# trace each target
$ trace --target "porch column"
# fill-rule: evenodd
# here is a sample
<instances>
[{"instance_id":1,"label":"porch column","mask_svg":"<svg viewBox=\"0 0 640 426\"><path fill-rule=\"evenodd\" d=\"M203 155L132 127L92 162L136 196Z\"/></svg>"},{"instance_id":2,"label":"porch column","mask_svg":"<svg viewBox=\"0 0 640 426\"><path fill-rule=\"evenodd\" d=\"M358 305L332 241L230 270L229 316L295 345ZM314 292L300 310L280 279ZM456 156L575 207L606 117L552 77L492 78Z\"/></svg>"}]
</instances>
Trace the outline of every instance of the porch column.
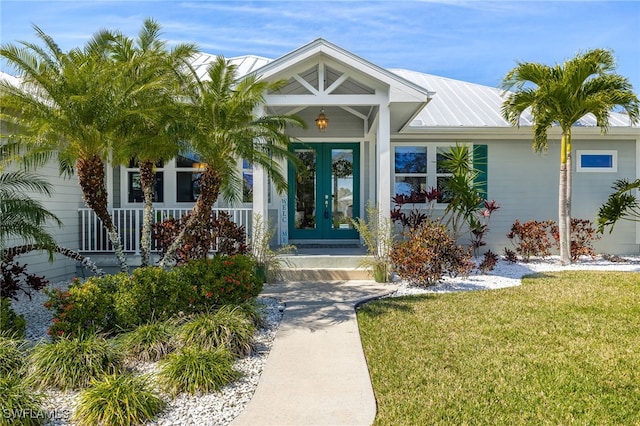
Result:
<instances>
[{"instance_id":1,"label":"porch column","mask_svg":"<svg viewBox=\"0 0 640 426\"><path fill-rule=\"evenodd\" d=\"M253 164L253 198L252 200L253 216L260 215L264 226L265 226L263 233L268 225L268 197L267 188L268 182L267 173L265 169L257 164ZM256 117L261 117L264 113L264 106L259 106L254 113ZM251 218L252 228L251 230L247 230L253 239L254 231L253 226L254 228L253 218ZM259 143L263 143L263 141L258 141Z\"/></svg>"},{"instance_id":2,"label":"porch column","mask_svg":"<svg viewBox=\"0 0 640 426\"><path fill-rule=\"evenodd\" d=\"M268 224L268 200L267 187L268 183L266 171L261 166L253 164L253 215L260 215L266 228ZM253 237L253 229L251 234Z\"/></svg>"},{"instance_id":3,"label":"porch column","mask_svg":"<svg viewBox=\"0 0 640 426\"><path fill-rule=\"evenodd\" d=\"M380 219L386 219L390 217L391 203L391 156L390 133L390 112L388 103L380 104L377 131L377 141L376 172L377 178L376 187L377 201L379 212Z\"/></svg>"}]
</instances>

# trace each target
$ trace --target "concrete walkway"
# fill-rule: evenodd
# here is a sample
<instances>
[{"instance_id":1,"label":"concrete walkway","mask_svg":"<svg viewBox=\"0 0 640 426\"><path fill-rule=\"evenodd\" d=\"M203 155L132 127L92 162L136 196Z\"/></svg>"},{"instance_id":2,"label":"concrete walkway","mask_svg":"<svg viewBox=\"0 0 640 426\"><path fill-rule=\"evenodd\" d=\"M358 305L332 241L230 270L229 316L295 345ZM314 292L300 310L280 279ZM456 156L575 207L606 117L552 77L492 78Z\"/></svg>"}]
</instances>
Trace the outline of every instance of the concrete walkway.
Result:
<instances>
[{"instance_id":1,"label":"concrete walkway","mask_svg":"<svg viewBox=\"0 0 640 426\"><path fill-rule=\"evenodd\" d=\"M393 292L397 287L392 284L382 284L371 281L344 281L346 282L285 283L265 286L263 295L280 299L286 307L264 370L254 396L243 413L232 422L233 426L246 425L371 425L376 415L376 404L361 344L354 308L358 302Z\"/></svg>"}]
</instances>

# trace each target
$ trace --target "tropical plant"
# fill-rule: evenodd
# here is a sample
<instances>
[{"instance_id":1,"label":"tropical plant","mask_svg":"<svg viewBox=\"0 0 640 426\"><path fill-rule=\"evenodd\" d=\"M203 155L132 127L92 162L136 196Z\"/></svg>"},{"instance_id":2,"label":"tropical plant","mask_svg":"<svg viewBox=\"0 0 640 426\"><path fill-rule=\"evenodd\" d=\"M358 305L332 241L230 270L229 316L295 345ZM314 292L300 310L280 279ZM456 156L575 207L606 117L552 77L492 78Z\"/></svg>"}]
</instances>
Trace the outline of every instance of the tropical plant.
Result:
<instances>
[{"instance_id":1,"label":"tropical plant","mask_svg":"<svg viewBox=\"0 0 640 426\"><path fill-rule=\"evenodd\" d=\"M61 337L53 343L43 343L36 346L29 356L27 375L36 387L54 387L64 391L88 387L92 380L110 374L120 371L122 367L122 356L112 342L94 334L88 334L78 338Z\"/></svg>"},{"instance_id":2,"label":"tropical plant","mask_svg":"<svg viewBox=\"0 0 640 426\"><path fill-rule=\"evenodd\" d=\"M571 245L570 250L572 262L579 260L580 256L588 256L595 260L596 252L592 242L600 239L600 235L597 235L596 229L593 228L593 224L590 220L586 219L571 218ZM559 238L558 227L555 225L551 227L551 233L558 247L559 244Z\"/></svg>"},{"instance_id":3,"label":"tropical plant","mask_svg":"<svg viewBox=\"0 0 640 426\"><path fill-rule=\"evenodd\" d=\"M561 131L559 188L559 219L560 257L563 264L571 264L570 242L571 208L572 126L586 114L591 113L596 117L597 123L603 133L608 130L610 110L618 106L627 112L631 124L637 123L639 116L639 101L627 79L615 73L615 60L611 51L600 49L595 49L577 55L562 65L549 66L538 63L525 62L519 64L504 77L502 84L503 89L516 91L508 94L502 106L502 115L514 126L520 126L521 116L528 111L533 117L533 148L536 152L545 151L547 147L547 132L552 125L559 124Z\"/></svg>"},{"instance_id":4,"label":"tropical plant","mask_svg":"<svg viewBox=\"0 0 640 426\"><path fill-rule=\"evenodd\" d=\"M480 173L472 163L471 152L468 146L456 144L442 154L442 159L438 163L438 167L451 173L442 187L438 189L447 205L443 215L443 221L449 228L455 241L458 240L466 228L471 235L471 243L476 256L478 256L478 249L485 244L483 239L488 230L488 222L493 212L500 208L495 202L484 199L483 186L484 182L478 180Z\"/></svg>"},{"instance_id":5,"label":"tropical plant","mask_svg":"<svg viewBox=\"0 0 640 426\"><path fill-rule=\"evenodd\" d=\"M421 286L429 286L437 284L445 275L454 276L469 274L474 265L471 259L470 249L457 245L444 224L428 220L423 222L416 228L411 230L406 238L394 244L390 253L390 258L398 275L412 285Z\"/></svg>"},{"instance_id":6,"label":"tropical plant","mask_svg":"<svg viewBox=\"0 0 640 426\"><path fill-rule=\"evenodd\" d=\"M521 224L517 218L512 225L510 232L506 236L511 240L517 254L521 256L524 262L528 262L531 256L546 257L551 255L550 251L552 244L550 237L551 229L556 223L550 220L544 221L539 221L533 220L525 222ZM507 255L506 249L504 254Z\"/></svg>"},{"instance_id":7,"label":"tropical plant","mask_svg":"<svg viewBox=\"0 0 640 426\"><path fill-rule=\"evenodd\" d=\"M166 407L166 403L154 392L148 378L144 376L135 376L131 374L111 374L92 382L92 386L80 392L77 407L74 414L74 420L80 424L109 425L117 426L142 425L150 421Z\"/></svg>"},{"instance_id":8,"label":"tropical plant","mask_svg":"<svg viewBox=\"0 0 640 426\"><path fill-rule=\"evenodd\" d=\"M282 276L283 265L289 266L288 258L281 256L295 252L297 249L295 245L284 245L274 250L271 246L275 233L274 227L265 224L261 215L256 213L253 218L253 234L251 240L251 255L256 264L256 273L263 283L271 283L280 280Z\"/></svg>"},{"instance_id":9,"label":"tropical plant","mask_svg":"<svg viewBox=\"0 0 640 426\"><path fill-rule=\"evenodd\" d=\"M610 194L606 202L599 208L597 221L598 225L597 231L602 234L606 228L609 227L609 232L612 232L616 223L620 220L640 221L640 202L632 192L640 188L640 179L631 182L627 179L619 179L613 184L612 188L614 192Z\"/></svg>"},{"instance_id":10,"label":"tropical plant","mask_svg":"<svg viewBox=\"0 0 640 426\"><path fill-rule=\"evenodd\" d=\"M390 254L394 241L394 237L391 218L381 217L378 208L369 201L366 206L367 220L359 217L352 221L354 227L358 232L366 248L369 256L361 258L360 266L369 267L376 282L388 282L390 278L391 268L391 263Z\"/></svg>"},{"instance_id":11,"label":"tropical plant","mask_svg":"<svg viewBox=\"0 0 640 426\"><path fill-rule=\"evenodd\" d=\"M114 150L113 158L115 163L128 164L132 160L139 167L140 184L144 200L143 221L140 245L142 266L150 265L151 241L151 228L153 221L153 192L155 180L155 167L158 162L165 162L175 158L184 147L180 123L184 116L179 96L182 74L187 68L187 62L198 51L194 44L179 44L168 50L166 42L160 39L161 31L160 25L152 19L146 19L136 40L120 35L111 46L112 58L117 66L122 67L123 76L132 88L126 98L128 113L117 129L119 141Z\"/></svg>"},{"instance_id":12,"label":"tropical plant","mask_svg":"<svg viewBox=\"0 0 640 426\"><path fill-rule=\"evenodd\" d=\"M44 228L49 221L61 227L62 222L39 201L33 199L28 193L33 193L51 196L52 185L42 177L32 173L28 169L22 168L6 171L10 164L10 151L15 148L3 143L0 147L0 256L4 260L4 251L7 247L7 242L11 239L17 239L23 243L37 243L45 249L51 250L56 244L54 237Z\"/></svg>"},{"instance_id":13,"label":"tropical plant","mask_svg":"<svg viewBox=\"0 0 640 426\"><path fill-rule=\"evenodd\" d=\"M164 266L172 262L175 253L181 245L186 235L199 223L206 223L210 211L220 194L229 202L240 201L242 182L236 168L237 163L241 158L266 171L279 191L286 190L286 179L277 160L286 158L295 159L289 151L290 137L284 132L288 126L304 126L304 122L297 117L288 115L256 115L256 110L264 104L264 93L277 90L283 85L284 81L270 82L260 80L253 74L238 80L237 67L220 56L209 67L206 78L201 80L194 72L192 82L183 92L186 103L187 132L191 149L197 154L204 165L200 178L200 194L194 206L192 214L176 239L168 249L159 265Z\"/></svg>"},{"instance_id":14,"label":"tropical plant","mask_svg":"<svg viewBox=\"0 0 640 426\"><path fill-rule=\"evenodd\" d=\"M116 128L129 110L128 98L134 88L109 57L109 48L115 38L115 34L104 30L96 33L84 47L63 52L53 39L35 25L35 32L42 45L29 42L3 45L0 49L0 56L21 75L22 84L16 86L4 81L0 82L1 95L0 109L1 117L12 125L9 141L18 141L30 150L34 149L39 153L57 153L61 169L70 174L75 168L86 205L94 211L107 231L122 271L128 270L119 234L108 209L108 199L105 181L105 161L108 157L114 144Z\"/></svg>"},{"instance_id":15,"label":"tropical plant","mask_svg":"<svg viewBox=\"0 0 640 426\"><path fill-rule=\"evenodd\" d=\"M161 388L174 396L180 393L185 392L193 395L199 392L208 393L219 390L225 385L240 377L241 373L233 368L233 357L226 347L220 347L213 350L206 349L196 346L188 346L160 361L159 366L158 380Z\"/></svg>"}]
</instances>

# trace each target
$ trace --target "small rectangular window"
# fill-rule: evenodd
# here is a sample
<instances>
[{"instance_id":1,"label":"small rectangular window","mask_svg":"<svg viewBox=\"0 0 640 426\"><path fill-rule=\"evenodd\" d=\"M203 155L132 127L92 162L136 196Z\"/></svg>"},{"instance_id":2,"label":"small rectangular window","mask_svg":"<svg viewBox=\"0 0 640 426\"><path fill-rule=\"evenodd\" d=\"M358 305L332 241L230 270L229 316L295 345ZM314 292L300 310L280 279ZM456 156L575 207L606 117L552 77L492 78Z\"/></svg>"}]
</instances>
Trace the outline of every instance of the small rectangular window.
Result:
<instances>
[{"instance_id":1,"label":"small rectangular window","mask_svg":"<svg viewBox=\"0 0 640 426\"><path fill-rule=\"evenodd\" d=\"M144 201L144 197L140 181L140 176L139 172L128 172L128 203L140 203ZM153 190L153 202L164 202L163 191L163 172L155 172L155 184Z\"/></svg>"},{"instance_id":2,"label":"small rectangular window","mask_svg":"<svg viewBox=\"0 0 640 426\"><path fill-rule=\"evenodd\" d=\"M585 150L583 151L577 150L577 161L576 172L606 172L613 173L617 172L617 151L606 150Z\"/></svg>"},{"instance_id":3,"label":"small rectangular window","mask_svg":"<svg viewBox=\"0 0 640 426\"><path fill-rule=\"evenodd\" d=\"M177 202L195 202L200 194L200 179L201 173L195 172L177 172L176 177L177 177L176 186L176 198Z\"/></svg>"}]
</instances>

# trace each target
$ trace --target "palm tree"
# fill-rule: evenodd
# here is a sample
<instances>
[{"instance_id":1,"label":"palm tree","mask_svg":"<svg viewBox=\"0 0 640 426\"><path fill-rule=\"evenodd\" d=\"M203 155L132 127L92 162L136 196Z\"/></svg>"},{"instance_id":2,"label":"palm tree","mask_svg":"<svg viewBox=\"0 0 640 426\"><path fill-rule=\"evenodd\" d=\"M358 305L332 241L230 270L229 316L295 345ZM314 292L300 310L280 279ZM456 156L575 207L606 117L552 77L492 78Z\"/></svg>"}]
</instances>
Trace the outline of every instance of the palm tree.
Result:
<instances>
[{"instance_id":1,"label":"palm tree","mask_svg":"<svg viewBox=\"0 0 640 426\"><path fill-rule=\"evenodd\" d=\"M126 69L126 82L136 89L126 91L132 94L128 99L130 109L126 117L118 127L119 143L114 150L114 162L119 163L128 163L132 158L139 165L140 183L144 199L143 227L140 242L142 267L149 265L151 248L151 230L153 219L153 192L156 163L170 160L178 155L183 145L179 130L183 107L178 100L180 84L183 80L181 72L188 70L187 62L197 51L194 44L181 44L168 51L165 42L160 40L160 25L154 20L146 19L136 41L126 37L119 37L113 47L113 60Z\"/></svg>"},{"instance_id":2,"label":"palm tree","mask_svg":"<svg viewBox=\"0 0 640 426\"><path fill-rule=\"evenodd\" d=\"M520 118L525 111L529 110L534 119L533 130L533 149L537 152L547 150L547 133L549 128L557 123L561 129L560 169L559 184L559 214L560 256L562 264L571 263L570 244L571 200L571 128L581 118L589 113L594 115L603 134L607 132L609 124L609 113L617 106L626 111L632 124L637 123L639 112L639 103L630 83L626 78L614 73L615 67L615 60L611 51L600 49L594 49L583 54L579 54L562 65L549 66L537 63L520 63L503 78L502 88L506 90L517 89L507 96L502 106L502 114L513 126L519 126Z\"/></svg>"},{"instance_id":3,"label":"palm tree","mask_svg":"<svg viewBox=\"0 0 640 426\"><path fill-rule=\"evenodd\" d=\"M199 80L193 73L193 83L185 94L188 99L186 103L186 116L189 122L190 146L199 156L204 168L200 176L200 194L195 204L191 215L178 236L169 247L160 263L162 267L172 261L185 236L199 225L204 226L207 222L214 204L221 194L229 202L239 201L241 182L236 166L241 157L265 169L279 191L286 190L286 179L276 159L293 158L289 151L290 139L285 132L287 126L306 126L298 117L287 115L273 115L255 116L256 109L264 104L264 94L269 90L278 90L282 85L283 81L273 82L261 81L254 74L237 81L237 68L220 55L209 67L206 81Z\"/></svg>"},{"instance_id":4,"label":"palm tree","mask_svg":"<svg viewBox=\"0 0 640 426\"><path fill-rule=\"evenodd\" d=\"M94 211L106 229L122 271L128 271L118 231L108 210L108 197L105 182L105 163L113 145L115 124L121 120L122 105L127 106L128 87L119 70L109 57L109 48L116 36L108 31L98 32L82 49L75 48L65 54L50 36L34 25L37 37L44 45L26 42L4 45L0 48L0 56L21 74L24 83L18 87L5 83L1 85L0 109L3 118L16 124L18 130L14 137L33 149L50 152L57 152L61 168L66 173L76 171L86 205Z\"/></svg>"}]
</instances>

